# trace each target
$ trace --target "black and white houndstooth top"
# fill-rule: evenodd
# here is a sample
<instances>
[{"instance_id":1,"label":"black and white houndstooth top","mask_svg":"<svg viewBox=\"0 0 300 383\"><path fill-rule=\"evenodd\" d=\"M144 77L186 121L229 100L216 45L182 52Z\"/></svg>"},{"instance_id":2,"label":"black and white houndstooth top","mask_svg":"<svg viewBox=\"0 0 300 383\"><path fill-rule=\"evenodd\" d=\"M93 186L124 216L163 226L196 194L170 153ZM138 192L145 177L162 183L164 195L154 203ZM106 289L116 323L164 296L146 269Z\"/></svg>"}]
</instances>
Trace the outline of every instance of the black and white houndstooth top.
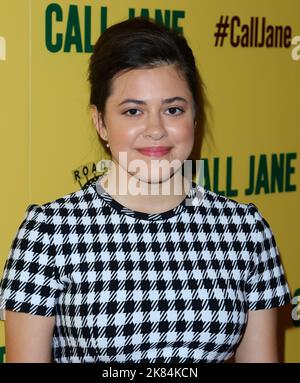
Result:
<instances>
[{"instance_id":1,"label":"black and white houndstooth top","mask_svg":"<svg viewBox=\"0 0 300 383\"><path fill-rule=\"evenodd\" d=\"M222 362L233 355L246 327L248 310L268 309L288 303L291 298L275 240L270 227L254 204L243 204L193 184L185 200L174 209L158 214L149 214L131 210L123 206L102 189L98 179L85 188L43 205L30 205L13 242L5 267L0 289L0 308L38 315L56 317L53 339L53 358L57 362Z\"/></svg>"}]
</instances>

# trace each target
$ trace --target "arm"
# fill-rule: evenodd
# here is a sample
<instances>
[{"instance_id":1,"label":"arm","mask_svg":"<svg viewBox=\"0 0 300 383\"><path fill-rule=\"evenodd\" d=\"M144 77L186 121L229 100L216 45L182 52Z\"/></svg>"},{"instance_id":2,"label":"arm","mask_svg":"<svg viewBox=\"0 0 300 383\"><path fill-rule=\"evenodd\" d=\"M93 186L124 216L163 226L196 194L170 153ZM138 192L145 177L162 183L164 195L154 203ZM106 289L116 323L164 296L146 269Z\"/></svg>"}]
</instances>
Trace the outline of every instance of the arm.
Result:
<instances>
[{"instance_id":1,"label":"arm","mask_svg":"<svg viewBox=\"0 0 300 383\"><path fill-rule=\"evenodd\" d=\"M21 363L27 362L36 363L38 362L51 363L51 349L53 332L55 321L55 316L45 317L37 315L32 315L25 313L11 311L7 310L5 313L5 331L6 353L6 362L11 363Z\"/></svg>"},{"instance_id":2,"label":"arm","mask_svg":"<svg viewBox=\"0 0 300 383\"><path fill-rule=\"evenodd\" d=\"M277 337L277 307L270 309L266 309L254 311L248 311L248 321L245 333L237 349L235 356L235 363L257 363L261 362L270 363L279 363Z\"/></svg>"}]
</instances>

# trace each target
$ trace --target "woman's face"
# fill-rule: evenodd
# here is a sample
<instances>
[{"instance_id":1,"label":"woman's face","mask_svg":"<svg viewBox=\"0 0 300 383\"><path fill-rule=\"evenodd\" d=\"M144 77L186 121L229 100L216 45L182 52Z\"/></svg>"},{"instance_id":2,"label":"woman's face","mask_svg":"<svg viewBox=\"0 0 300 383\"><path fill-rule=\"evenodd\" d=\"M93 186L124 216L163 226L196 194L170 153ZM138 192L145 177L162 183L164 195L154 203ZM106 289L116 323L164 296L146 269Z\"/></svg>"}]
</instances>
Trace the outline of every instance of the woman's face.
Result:
<instances>
[{"instance_id":1,"label":"woman's face","mask_svg":"<svg viewBox=\"0 0 300 383\"><path fill-rule=\"evenodd\" d=\"M93 114L93 119L101 138L108 142L114 163L126 171L127 175L133 175L143 182L152 183L164 182L180 169L183 162L191 153L194 142L194 119L193 98L185 79L172 64L149 69L136 69L116 75L112 84L112 94L107 98L104 120L104 124L95 107Z\"/></svg>"}]
</instances>

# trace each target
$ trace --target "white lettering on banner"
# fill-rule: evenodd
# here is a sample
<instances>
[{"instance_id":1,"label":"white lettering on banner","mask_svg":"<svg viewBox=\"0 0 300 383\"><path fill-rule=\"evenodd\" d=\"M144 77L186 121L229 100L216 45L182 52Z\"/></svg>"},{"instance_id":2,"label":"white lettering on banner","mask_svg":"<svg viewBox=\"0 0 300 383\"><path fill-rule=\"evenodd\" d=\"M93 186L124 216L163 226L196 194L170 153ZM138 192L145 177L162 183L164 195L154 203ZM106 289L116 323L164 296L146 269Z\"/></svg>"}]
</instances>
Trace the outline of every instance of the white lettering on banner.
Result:
<instances>
[{"instance_id":1,"label":"white lettering on banner","mask_svg":"<svg viewBox=\"0 0 300 383\"><path fill-rule=\"evenodd\" d=\"M6 41L4 37L0 36L0 61L5 61L6 59Z\"/></svg>"},{"instance_id":2,"label":"white lettering on banner","mask_svg":"<svg viewBox=\"0 0 300 383\"><path fill-rule=\"evenodd\" d=\"M291 56L294 61L296 61L300 60L300 36L294 36L291 42L292 44L293 45L297 45L292 49Z\"/></svg>"}]
</instances>

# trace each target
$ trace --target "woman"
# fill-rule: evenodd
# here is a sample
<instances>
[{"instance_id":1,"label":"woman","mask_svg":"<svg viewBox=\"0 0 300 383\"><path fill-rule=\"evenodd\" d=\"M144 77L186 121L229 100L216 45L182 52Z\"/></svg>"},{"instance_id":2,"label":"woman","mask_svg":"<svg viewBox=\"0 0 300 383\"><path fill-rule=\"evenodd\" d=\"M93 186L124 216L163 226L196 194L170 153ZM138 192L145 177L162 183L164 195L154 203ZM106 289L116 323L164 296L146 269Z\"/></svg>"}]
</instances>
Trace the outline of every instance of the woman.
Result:
<instances>
[{"instance_id":1,"label":"woman","mask_svg":"<svg viewBox=\"0 0 300 383\"><path fill-rule=\"evenodd\" d=\"M5 329L6 335L7 361L68 362L223 362L235 354L236 362L277 362L276 309L290 301L290 294L271 229L254 204L239 203L198 186L184 173L182 164L189 158L195 144L195 135L203 136L205 120L203 86L192 52L184 38L150 20L135 18L114 25L101 35L95 46L89 69L93 121L101 139L111 151L112 165L108 173L83 189L46 204L30 206L14 241L6 264L1 286L2 306L6 315Z\"/></svg>"}]
</instances>

